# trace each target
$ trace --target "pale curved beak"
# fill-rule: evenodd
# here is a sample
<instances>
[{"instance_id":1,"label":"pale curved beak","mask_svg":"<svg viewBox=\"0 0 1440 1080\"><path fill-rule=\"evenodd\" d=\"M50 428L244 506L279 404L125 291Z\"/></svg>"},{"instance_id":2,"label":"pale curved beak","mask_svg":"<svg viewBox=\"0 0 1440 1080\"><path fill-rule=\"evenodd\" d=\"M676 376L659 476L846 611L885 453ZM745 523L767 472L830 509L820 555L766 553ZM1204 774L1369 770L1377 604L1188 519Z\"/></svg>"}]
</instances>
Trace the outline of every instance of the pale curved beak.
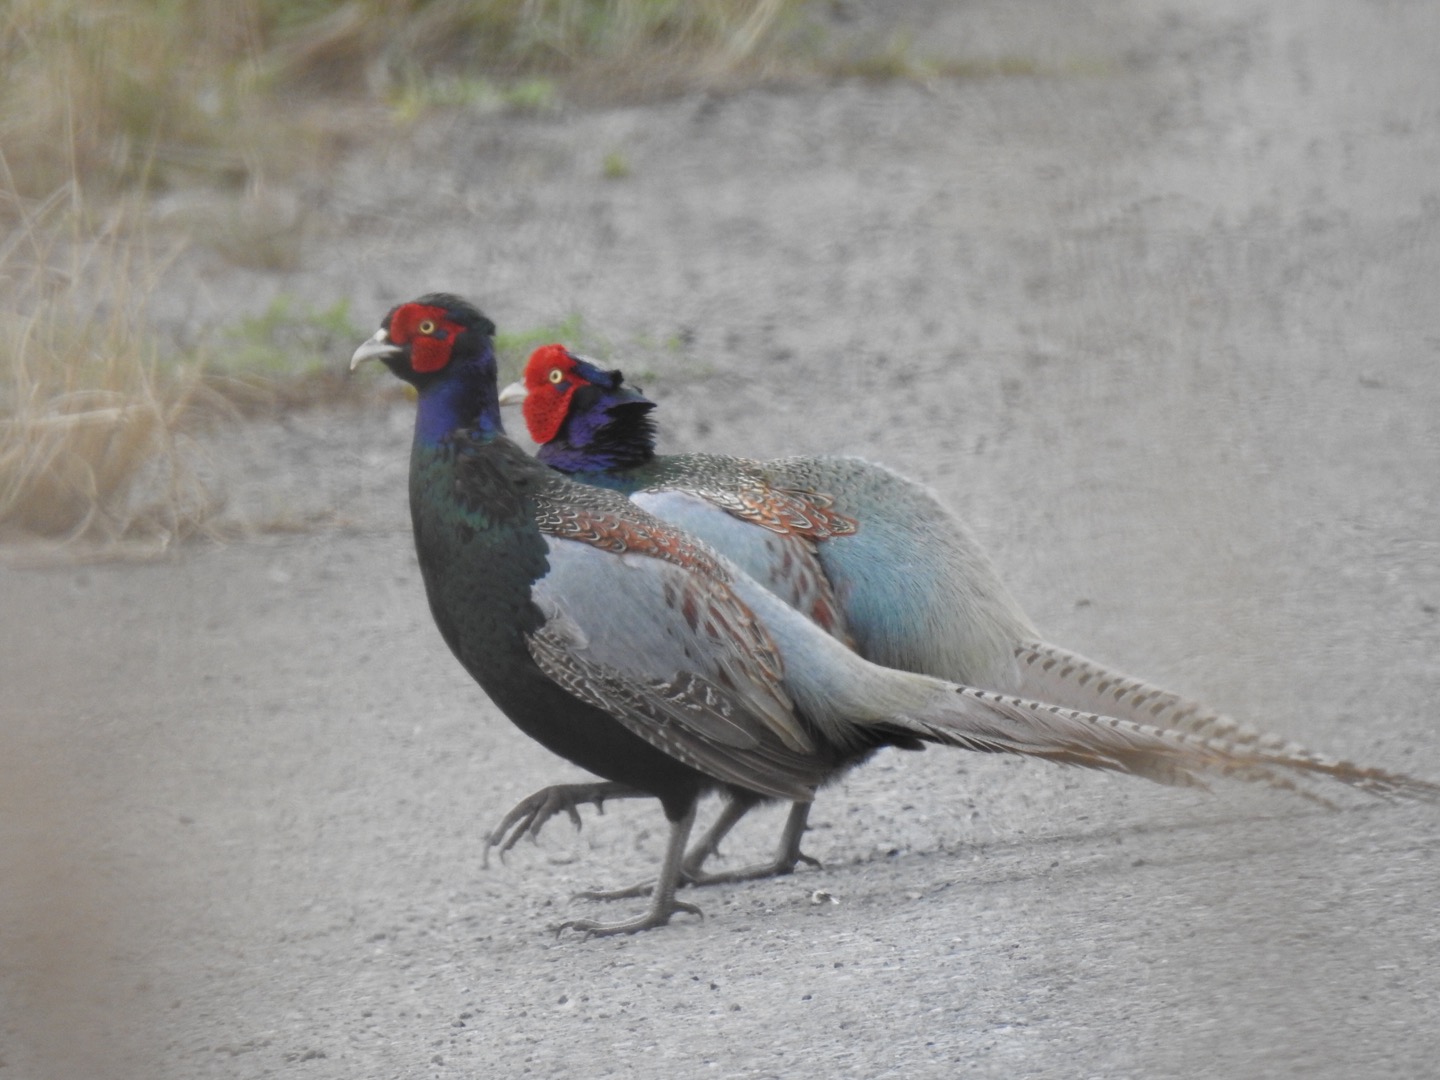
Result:
<instances>
[{"instance_id":1,"label":"pale curved beak","mask_svg":"<svg viewBox=\"0 0 1440 1080\"><path fill-rule=\"evenodd\" d=\"M382 360L388 357L400 354L404 350L390 341L387 329L381 328L376 334L358 347L352 356L349 369L353 371L363 362L369 360Z\"/></svg>"},{"instance_id":2,"label":"pale curved beak","mask_svg":"<svg viewBox=\"0 0 1440 1080\"><path fill-rule=\"evenodd\" d=\"M508 385L500 392L498 402L502 406L522 404L528 395L523 381L516 381Z\"/></svg>"}]
</instances>

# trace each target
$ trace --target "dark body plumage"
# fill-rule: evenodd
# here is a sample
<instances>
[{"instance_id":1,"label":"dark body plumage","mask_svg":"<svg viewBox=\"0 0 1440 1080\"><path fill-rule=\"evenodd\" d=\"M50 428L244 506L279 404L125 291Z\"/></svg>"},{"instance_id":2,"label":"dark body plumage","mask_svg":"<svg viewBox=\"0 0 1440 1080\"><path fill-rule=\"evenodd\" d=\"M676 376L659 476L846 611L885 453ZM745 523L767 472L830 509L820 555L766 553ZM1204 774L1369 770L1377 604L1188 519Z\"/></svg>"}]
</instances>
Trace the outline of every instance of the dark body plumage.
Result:
<instances>
[{"instance_id":1,"label":"dark body plumage","mask_svg":"<svg viewBox=\"0 0 1440 1080\"><path fill-rule=\"evenodd\" d=\"M928 489L885 467L854 456L800 456L761 460L711 454L656 455L653 403L625 384L622 377L554 345L538 348L527 366L525 384L507 387L501 401L522 399L539 460L583 483L624 493L644 508L706 540L775 592L874 662L976 686L1018 690L1020 677L1015 645L1040 637L969 530Z\"/></svg>"},{"instance_id":2,"label":"dark body plumage","mask_svg":"<svg viewBox=\"0 0 1440 1080\"><path fill-rule=\"evenodd\" d=\"M1168 783L1198 784L1203 773L1273 778L1279 771L1333 776L1369 789L1432 796L1435 788L1406 778L1329 761L1291 747L1240 745L1037 703L870 664L702 542L610 490L578 484L523 453L502 435L490 321L456 296L433 294L395 308L351 362L378 359L419 391L409 487L416 548L435 623L454 654L512 721L547 748L620 787L657 797L672 827L653 902L645 916L619 923L571 922L564 925L596 934L633 932L665 923L674 912L697 910L674 899L698 796L718 786L747 798L786 798L806 805L819 784L878 745L924 741L1124 772Z\"/></svg>"},{"instance_id":3,"label":"dark body plumage","mask_svg":"<svg viewBox=\"0 0 1440 1080\"><path fill-rule=\"evenodd\" d=\"M633 522L649 524L648 517L618 495L571 482L521 451L499 430L492 364L449 364L441 374L415 373L395 362L390 366L419 389L416 437L411 454L410 503L416 550L432 615L447 645L487 694L526 734L581 767L659 798L671 818L678 818L699 793L718 782L639 737L609 713L578 698L537 663L532 642L552 618L538 605L536 584L552 572L552 538L574 538L615 554L635 545ZM788 764L793 775L772 778L778 794L802 795L823 773L823 767L799 757ZM416 302L449 310L488 338L490 322L456 297L435 293ZM655 534L671 532L655 521ZM676 560L705 557L686 553Z\"/></svg>"},{"instance_id":4,"label":"dark body plumage","mask_svg":"<svg viewBox=\"0 0 1440 1080\"><path fill-rule=\"evenodd\" d=\"M540 630L546 619L529 594L531 585L549 571L546 546L536 522L536 503L550 478L534 474L527 457L506 440L474 440L459 432L436 447L415 447L411 470L411 507L415 542L431 612L446 644L494 702L523 731L551 751L596 774L642 789L660 799L669 817L678 819L694 798L714 781L651 746L605 713L570 694L539 668L528 647L527 636ZM459 498L445 499L447 487Z\"/></svg>"},{"instance_id":5,"label":"dark body plumage","mask_svg":"<svg viewBox=\"0 0 1440 1080\"><path fill-rule=\"evenodd\" d=\"M871 661L882 665L1242 744L1285 744L1208 708L1043 641L968 529L922 485L873 462L851 456L795 457L761 460L710 454L657 455L652 404L616 370L609 370L556 344L535 349L522 380L501 392L504 404L522 402L539 459L582 482L624 493L640 505L712 544L783 599ZM743 793L685 862L690 881L755 877L794 869L807 807L797 805L773 862L707 878L699 870L725 833L756 801ZM572 807L585 790L576 787L566 808L552 799L542 814L532 802L507 818L535 833L548 815ZM1252 778L1292 788L1288 778L1259 771ZM519 836L513 831L494 840L511 846ZM858 754L840 764L850 768L868 755Z\"/></svg>"},{"instance_id":6,"label":"dark body plumage","mask_svg":"<svg viewBox=\"0 0 1440 1080\"><path fill-rule=\"evenodd\" d=\"M616 719L611 711L583 699L562 672L542 670L533 645L548 620L536 601L534 585L551 571L546 525L552 537L589 532L586 542L621 551L628 537L604 534L604 527L648 519L620 495L572 483L522 452L500 432L487 318L458 298L434 293L415 302L454 315L454 338L475 337L483 352L432 371L416 372L407 353L375 349L395 374L415 385L420 395L409 483L414 541L431 612L444 641L489 697L522 731L561 757L628 790L657 797L671 823L685 820L704 791L727 786L737 798L768 796L805 800L843 758L861 754L884 740L879 734L857 732L851 746L820 742L798 753L782 745L763 746L766 766L744 773L745 787L735 787L712 775L727 768L702 753L710 773L686 763L683 745L662 749ZM393 311L382 326L382 336L392 327Z\"/></svg>"}]
</instances>

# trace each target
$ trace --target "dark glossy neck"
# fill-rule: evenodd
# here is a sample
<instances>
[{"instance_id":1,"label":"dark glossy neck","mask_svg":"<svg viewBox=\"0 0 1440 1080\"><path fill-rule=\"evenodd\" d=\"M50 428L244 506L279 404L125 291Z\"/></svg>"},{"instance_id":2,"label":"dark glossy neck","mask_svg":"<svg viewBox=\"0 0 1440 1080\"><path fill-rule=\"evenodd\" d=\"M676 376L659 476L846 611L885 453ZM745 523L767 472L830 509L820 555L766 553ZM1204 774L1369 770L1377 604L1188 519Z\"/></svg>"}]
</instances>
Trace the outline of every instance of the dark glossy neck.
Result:
<instances>
[{"instance_id":1,"label":"dark glossy neck","mask_svg":"<svg viewBox=\"0 0 1440 1080\"><path fill-rule=\"evenodd\" d=\"M651 403L631 395L618 402L601 401L580 409L569 417L556 438L539 448L536 456L550 467L569 474L592 474L634 469L654 459L654 424L650 417Z\"/></svg>"},{"instance_id":2,"label":"dark glossy neck","mask_svg":"<svg viewBox=\"0 0 1440 1080\"><path fill-rule=\"evenodd\" d=\"M503 434L495 375L493 365L482 362L469 363L448 372L444 378L437 379L420 388L416 417L415 440L417 445L437 446L456 429L462 428L485 440Z\"/></svg>"},{"instance_id":3,"label":"dark glossy neck","mask_svg":"<svg viewBox=\"0 0 1440 1080\"><path fill-rule=\"evenodd\" d=\"M606 473L628 470L645 464L653 459L655 453L647 446L636 447L627 445L574 447L558 440L539 447L536 455L539 460L558 471L569 474Z\"/></svg>"}]
</instances>

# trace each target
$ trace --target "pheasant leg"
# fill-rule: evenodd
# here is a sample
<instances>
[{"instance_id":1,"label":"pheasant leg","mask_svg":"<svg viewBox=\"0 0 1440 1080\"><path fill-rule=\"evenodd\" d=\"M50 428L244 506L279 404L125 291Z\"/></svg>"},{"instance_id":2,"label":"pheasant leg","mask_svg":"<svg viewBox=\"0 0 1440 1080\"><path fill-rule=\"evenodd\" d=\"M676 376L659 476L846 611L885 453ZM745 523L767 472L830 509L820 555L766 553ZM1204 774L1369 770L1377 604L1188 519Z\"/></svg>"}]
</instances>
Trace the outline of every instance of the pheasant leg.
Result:
<instances>
[{"instance_id":1,"label":"pheasant leg","mask_svg":"<svg viewBox=\"0 0 1440 1080\"><path fill-rule=\"evenodd\" d=\"M708 875L702 869L704 863L718 852L720 842L756 804L758 800L736 796L728 801L713 824L685 855L681 869L681 884L695 886L751 881L790 874L800 862L819 868L820 862L800 851L800 843L806 828L810 803L793 803L783 830L779 847L773 861ZM629 887L611 890L589 890L577 893L573 898L605 901L651 895L653 882L643 882Z\"/></svg>"},{"instance_id":2,"label":"pheasant leg","mask_svg":"<svg viewBox=\"0 0 1440 1080\"><path fill-rule=\"evenodd\" d=\"M696 809L693 803L683 818L671 823L671 829L666 851L649 910L639 917L622 922L608 924L586 919L566 921L556 928L557 936L568 929L582 933L586 937L631 934L667 924L675 913L688 913L703 917L703 912L696 906L676 899L675 894L680 884L681 868L685 853L685 847L696 816Z\"/></svg>"},{"instance_id":3,"label":"pheasant leg","mask_svg":"<svg viewBox=\"0 0 1440 1080\"><path fill-rule=\"evenodd\" d=\"M712 827L686 857L682 867L683 876L689 884L699 886L758 880L791 874L799 863L820 867L819 861L803 853L800 848L811 804L807 802L793 802L775 856L770 862L711 874L704 873L701 868L706 859L718 851L719 842L729 830L754 804L740 806L741 800L732 800Z\"/></svg>"}]
</instances>

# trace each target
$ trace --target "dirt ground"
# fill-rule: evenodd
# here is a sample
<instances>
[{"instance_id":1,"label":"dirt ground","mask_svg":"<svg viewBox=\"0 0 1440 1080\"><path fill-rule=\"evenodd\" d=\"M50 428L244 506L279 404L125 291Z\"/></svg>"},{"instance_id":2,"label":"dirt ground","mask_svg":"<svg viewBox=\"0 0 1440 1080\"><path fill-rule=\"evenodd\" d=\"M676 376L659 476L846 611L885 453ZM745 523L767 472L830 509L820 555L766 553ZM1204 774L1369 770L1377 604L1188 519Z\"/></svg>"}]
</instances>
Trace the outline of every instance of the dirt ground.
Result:
<instances>
[{"instance_id":1,"label":"dirt ground","mask_svg":"<svg viewBox=\"0 0 1440 1080\"><path fill-rule=\"evenodd\" d=\"M707 916L623 941L553 936L573 891L652 873L665 833L656 807L623 803L483 868L480 839L500 813L533 788L580 775L516 733L453 662L429 621L408 534L404 487L410 405L376 404L257 423L211 448L240 518L332 521L311 531L185 550L161 562L0 569L0 1078L776 1077L1433 1077L1440 1052L1440 811L1352 798L1335 814L1277 793L1225 786L1210 795L945 751L882 756L819 798L807 847L825 869L698 894ZM171 319L228 320L283 293L327 306L344 297L372 324L391 304L437 288L464 293L517 331L577 312L602 339L642 343L627 366L658 399L666 448L750 453L859 452L928 482L969 520L1047 636L1320 749L1440 780L1440 65L1440 6L1421 2L847 4L862 31L909 24L921 52L1026 63L1034 73L927 83L827 82L551 116L449 116L346 163L330 188L305 194L323 227L301 272L247 275L191 255L171 288ZM774 811L742 828L726 851L733 860L767 851L780 822ZM602 177L612 151L630 162L628 178Z\"/></svg>"}]
</instances>

